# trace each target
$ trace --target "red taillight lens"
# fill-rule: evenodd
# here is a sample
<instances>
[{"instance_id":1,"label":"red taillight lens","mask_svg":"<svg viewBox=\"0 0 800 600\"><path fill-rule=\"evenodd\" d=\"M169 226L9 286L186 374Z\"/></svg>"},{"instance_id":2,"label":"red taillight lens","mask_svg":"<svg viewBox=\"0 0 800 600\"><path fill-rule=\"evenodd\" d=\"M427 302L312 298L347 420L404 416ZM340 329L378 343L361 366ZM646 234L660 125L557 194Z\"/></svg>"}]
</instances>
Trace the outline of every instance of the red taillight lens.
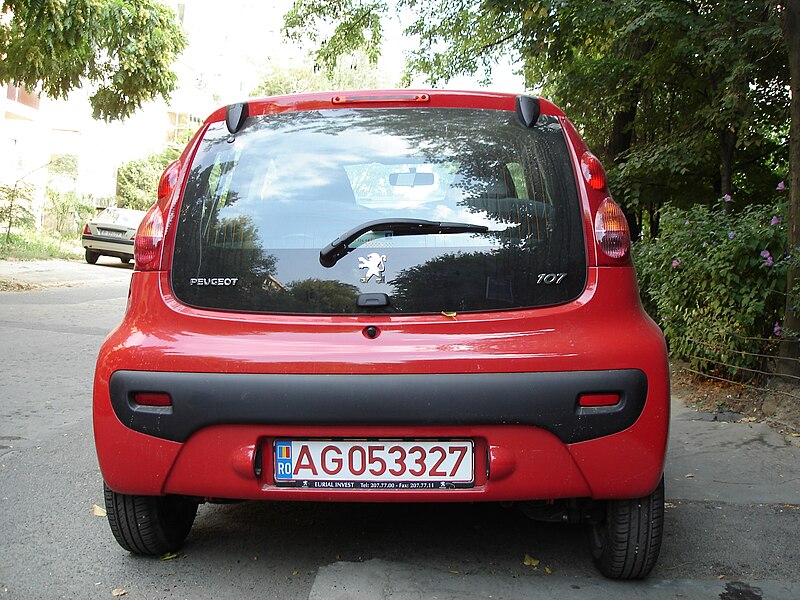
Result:
<instances>
[{"instance_id":1,"label":"red taillight lens","mask_svg":"<svg viewBox=\"0 0 800 600\"><path fill-rule=\"evenodd\" d=\"M134 258L137 269L141 271L154 270L159 269L161 247L164 236L164 219L158 204L155 204L149 209L141 223L134 239Z\"/></svg>"},{"instance_id":2,"label":"red taillight lens","mask_svg":"<svg viewBox=\"0 0 800 600\"><path fill-rule=\"evenodd\" d=\"M624 258L630 247L630 233L626 219L620 207L610 198L606 198L601 204L595 217L594 227L596 240L601 250L608 256L615 259Z\"/></svg>"},{"instance_id":3,"label":"red taillight lens","mask_svg":"<svg viewBox=\"0 0 800 600\"><path fill-rule=\"evenodd\" d=\"M156 406L163 407L172 406L172 401L170 395L166 393L138 392L133 394L133 399L136 404L144 406Z\"/></svg>"},{"instance_id":4,"label":"red taillight lens","mask_svg":"<svg viewBox=\"0 0 800 600\"><path fill-rule=\"evenodd\" d=\"M83 234L86 235L91 235L90 229L89 228L88 223L84 225Z\"/></svg>"},{"instance_id":5,"label":"red taillight lens","mask_svg":"<svg viewBox=\"0 0 800 600\"><path fill-rule=\"evenodd\" d=\"M589 152L585 152L581 159L581 168L584 178L591 188L598 190L603 190L606 186L606 174L598 158Z\"/></svg>"},{"instance_id":6,"label":"red taillight lens","mask_svg":"<svg viewBox=\"0 0 800 600\"><path fill-rule=\"evenodd\" d=\"M159 181L157 194L159 201L168 197L173 191L177 183L180 168L180 164L177 159L168 165L162 175Z\"/></svg>"},{"instance_id":7,"label":"red taillight lens","mask_svg":"<svg viewBox=\"0 0 800 600\"><path fill-rule=\"evenodd\" d=\"M619 403L620 397L618 394L582 394L579 398L578 404L582 407L595 407L614 406Z\"/></svg>"}]
</instances>

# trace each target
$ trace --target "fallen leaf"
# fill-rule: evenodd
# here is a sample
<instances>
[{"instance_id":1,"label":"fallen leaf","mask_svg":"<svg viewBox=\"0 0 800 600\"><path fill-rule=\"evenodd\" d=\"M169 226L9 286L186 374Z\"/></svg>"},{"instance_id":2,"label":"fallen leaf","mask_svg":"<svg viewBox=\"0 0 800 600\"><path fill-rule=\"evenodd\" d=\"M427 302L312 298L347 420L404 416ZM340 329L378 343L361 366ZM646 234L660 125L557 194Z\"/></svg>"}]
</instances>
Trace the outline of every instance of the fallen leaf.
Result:
<instances>
[{"instance_id":1,"label":"fallen leaf","mask_svg":"<svg viewBox=\"0 0 800 600\"><path fill-rule=\"evenodd\" d=\"M685 478L693 478L696 476L692 473L689 473L685 475Z\"/></svg>"},{"instance_id":2,"label":"fallen leaf","mask_svg":"<svg viewBox=\"0 0 800 600\"><path fill-rule=\"evenodd\" d=\"M716 578L719 580L721 580L725 579L725 575L720 575Z\"/></svg>"},{"instance_id":3,"label":"fallen leaf","mask_svg":"<svg viewBox=\"0 0 800 600\"><path fill-rule=\"evenodd\" d=\"M673 503L669 502L665 502L664 504L664 508L667 509L671 509L676 507L677 506Z\"/></svg>"},{"instance_id":4,"label":"fallen leaf","mask_svg":"<svg viewBox=\"0 0 800 600\"><path fill-rule=\"evenodd\" d=\"M106 517L107 513L106 509L96 504L93 504L92 509L92 514L97 517Z\"/></svg>"},{"instance_id":5,"label":"fallen leaf","mask_svg":"<svg viewBox=\"0 0 800 600\"><path fill-rule=\"evenodd\" d=\"M443 311L441 314L446 317L455 320L457 320L457 313L455 312Z\"/></svg>"},{"instance_id":6,"label":"fallen leaf","mask_svg":"<svg viewBox=\"0 0 800 600\"><path fill-rule=\"evenodd\" d=\"M299 571L295 570L294 571L293 569L292 574L293 577L298 575Z\"/></svg>"},{"instance_id":7,"label":"fallen leaf","mask_svg":"<svg viewBox=\"0 0 800 600\"><path fill-rule=\"evenodd\" d=\"M117 597L124 596L128 594L127 590L126 590L122 588L116 588L112 590L112 596Z\"/></svg>"},{"instance_id":8,"label":"fallen leaf","mask_svg":"<svg viewBox=\"0 0 800 600\"><path fill-rule=\"evenodd\" d=\"M540 560L536 559L532 557L528 554L525 554L524 560L523 564L535 568L540 564Z\"/></svg>"},{"instance_id":9,"label":"fallen leaf","mask_svg":"<svg viewBox=\"0 0 800 600\"><path fill-rule=\"evenodd\" d=\"M178 553L169 553L169 552L164 554L161 558L162 561L165 561L174 559L178 557Z\"/></svg>"},{"instance_id":10,"label":"fallen leaf","mask_svg":"<svg viewBox=\"0 0 800 600\"><path fill-rule=\"evenodd\" d=\"M460 571L456 570L449 570L449 573L454 574L460 574Z\"/></svg>"},{"instance_id":11,"label":"fallen leaf","mask_svg":"<svg viewBox=\"0 0 800 600\"><path fill-rule=\"evenodd\" d=\"M545 566L545 572L547 575L551 575L553 572L553 571L549 566Z\"/></svg>"}]
</instances>

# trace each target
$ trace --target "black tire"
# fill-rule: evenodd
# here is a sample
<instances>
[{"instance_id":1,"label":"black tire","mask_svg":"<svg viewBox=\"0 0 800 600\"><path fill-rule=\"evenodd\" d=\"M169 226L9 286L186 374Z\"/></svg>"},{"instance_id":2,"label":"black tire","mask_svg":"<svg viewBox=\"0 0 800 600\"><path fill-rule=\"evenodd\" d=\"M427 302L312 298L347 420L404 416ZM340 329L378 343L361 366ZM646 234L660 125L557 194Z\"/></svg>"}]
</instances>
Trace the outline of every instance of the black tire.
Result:
<instances>
[{"instance_id":1,"label":"black tire","mask_svg":"<svg viewBox=\"0 0 800 600\"><path fill-rule=\"evenodd\" d=\"M120 261L124 264L130 264L130 263L132 259L128 258L120 258Z\"/></svg>"},{"instance_id":2,"label":"black tire","mask_svg":"<svg viewBox=\"0 0 800 600\"><path fill-rule=\"evenodd\" d=\"M120 546L132 553L146 555L162 555L179 549L190 531L196 515L198 501L190 498L175 496L142 496L122 494L112 491L105 485L105 502L108 520L113 534Z\"/></svg>"},{"instance_id":3,"label":"black tire","mask_svg":"<svg viewBox=\"0 0 800 600\"><path fill-rule=\"evenodd\" d=\"M87 263L92 264L96 264L100 255L99 253L89 250L87 247L85 250L85 259Z\"/></svg>"},{"instance_id":4,"label":"black tire","mask_svg":"<svg viewBox=\"0 0 800 600\"><path fill-rule=\"evenodd\" d=\"M663 478L653 493L643 498L626 500L614 500L606 502L605 519L591 527L590 540L594 562L604 576L614 579L638 579L646 577L656 564L661 546L664 526L664 483Z\"/></svg>"}]
</instances>

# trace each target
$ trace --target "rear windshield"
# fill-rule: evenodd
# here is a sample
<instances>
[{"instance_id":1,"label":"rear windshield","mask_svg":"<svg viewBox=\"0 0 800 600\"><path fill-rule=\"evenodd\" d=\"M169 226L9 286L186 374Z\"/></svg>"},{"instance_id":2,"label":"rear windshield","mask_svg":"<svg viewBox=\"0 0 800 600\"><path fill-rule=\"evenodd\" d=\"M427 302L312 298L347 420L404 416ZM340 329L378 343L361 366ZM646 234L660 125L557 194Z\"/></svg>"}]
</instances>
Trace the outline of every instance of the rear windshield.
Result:
<instances>
[{"instance_id":1,"label":"rear windshield","mask_svg":"<svg viewBox=\"0 0 800 600\"><path fill-rule=\"evenodd\" d=\"M223 123L212 124L205 134L191 168L178 219L172 271L173 292L179 300L193 306L228 310L283 313L345 314L367 312L431 313L497 310L551 305L574 300L585 287L586 267L581 215L572 168L560 123L556 117L541 116L534 128L523 127L511 111L462 109L372 108L291 112L250 118L234 140ZM362 230L354 238L321 261L320 252L348 232ZM399 225L410 219L421 222L416 228Z\"/></svg>"}]
</instances>

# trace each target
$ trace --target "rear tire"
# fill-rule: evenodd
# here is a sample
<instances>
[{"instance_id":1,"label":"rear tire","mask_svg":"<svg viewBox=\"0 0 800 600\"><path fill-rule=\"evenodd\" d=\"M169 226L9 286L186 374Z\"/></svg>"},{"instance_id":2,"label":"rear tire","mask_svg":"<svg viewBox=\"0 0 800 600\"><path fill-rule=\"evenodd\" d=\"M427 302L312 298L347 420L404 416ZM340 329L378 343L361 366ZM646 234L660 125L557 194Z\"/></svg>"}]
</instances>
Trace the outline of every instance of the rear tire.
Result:
<instances>
[{"instance_id":1,"label":"rear tire","mask_svg":"<svg viewBox=\"0 0 800 600\"><path fill-rule=\"evenodd\" d=\"M85 259L87 263L92 264L96 264L100 255L99 253L89 250L87 247L85 250Z\"/></svg>"},{"instance_id":2,"label":"rear tire","mask_svg":"<svg viewBox=\"0 0 800 600\"><path fill-rule=\"evenodd\" d=\"M664 526L664 482L663 478L653 493L643 498L626 500L612 500L606 502L606 515L602 521L592 526L590 540L594 562L602 574L613 579L638 579L646 577L656 564L660 550Z\"/></svg>"},{"instance_id":3,"label":"rear tire","mask_svg":"<svg viewBox=\"0 0 800 600\"><path fill-rule=\"evenodd\" d=\"M120 494L105 487L105 502L108 520L113 534L120 546L132 553L146 555L162 555L169 552L173 552L181 547L191 528L196 515L198 500L179 496L144 496Z\"/></svg>"}]
</instances>

